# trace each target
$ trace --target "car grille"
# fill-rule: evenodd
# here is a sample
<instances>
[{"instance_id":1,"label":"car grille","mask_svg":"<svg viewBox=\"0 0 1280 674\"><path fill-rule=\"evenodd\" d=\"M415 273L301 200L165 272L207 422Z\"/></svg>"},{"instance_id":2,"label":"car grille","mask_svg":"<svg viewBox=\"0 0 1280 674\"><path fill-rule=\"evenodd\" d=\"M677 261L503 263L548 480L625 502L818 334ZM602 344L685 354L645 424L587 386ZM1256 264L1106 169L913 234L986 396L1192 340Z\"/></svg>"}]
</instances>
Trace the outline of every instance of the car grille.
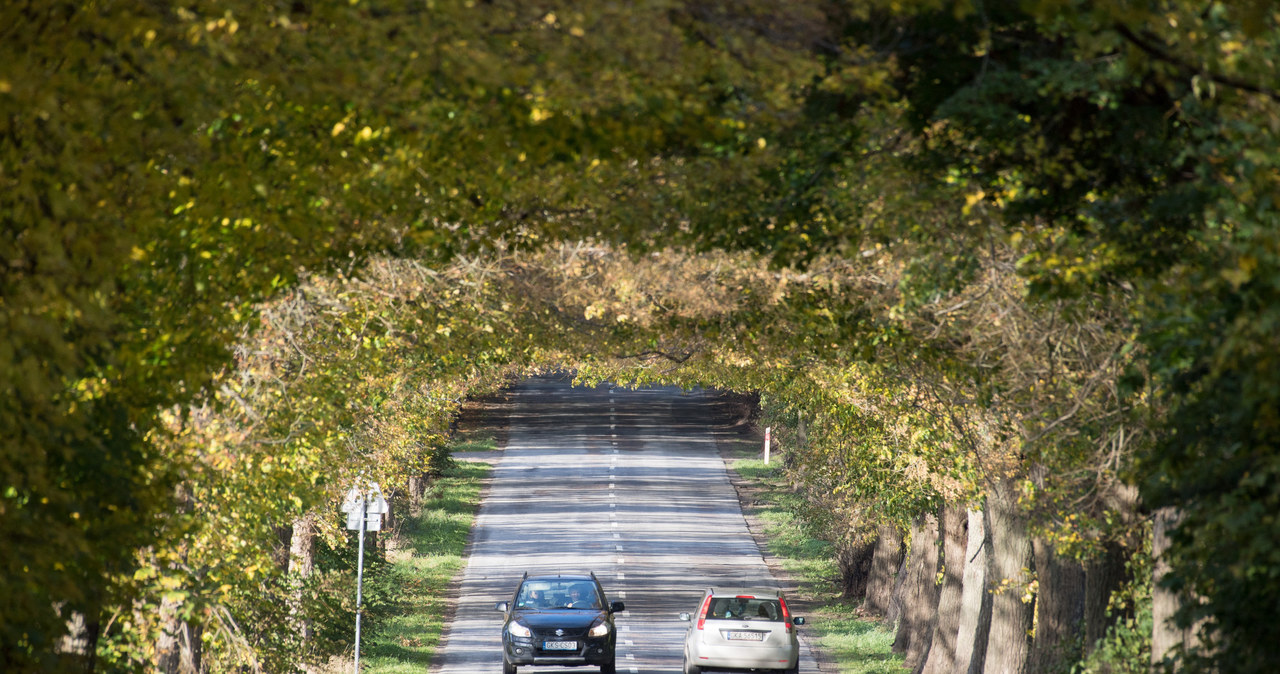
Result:
<instances>
[{"instance_id":1,"label":"car grille","mask_svg":"<svg viewBox=\"0 0 1280 674\"><path fill-rule=\"evenodd\" d=\"M562 629L562 634L556 634L556 628L533 629L533 638L535 641L556 640L582 640L586 638L587 629Z\"/></svg>"}]
</instances>

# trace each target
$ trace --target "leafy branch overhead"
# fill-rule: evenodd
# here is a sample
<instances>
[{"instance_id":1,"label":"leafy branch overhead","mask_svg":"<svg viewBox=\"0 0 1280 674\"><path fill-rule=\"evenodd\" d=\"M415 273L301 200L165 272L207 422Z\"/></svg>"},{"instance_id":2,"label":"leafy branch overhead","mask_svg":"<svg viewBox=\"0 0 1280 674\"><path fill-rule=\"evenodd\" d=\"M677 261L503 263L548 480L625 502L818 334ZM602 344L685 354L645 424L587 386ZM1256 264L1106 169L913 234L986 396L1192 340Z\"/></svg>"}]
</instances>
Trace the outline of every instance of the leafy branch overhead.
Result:
<instances>
[{"instance_id":1,"label":"leafy branch overhead","mask_svg":"<svg viewBox=\"0 0 1280 674\"><path fill-rule=\"evenodd\" d=\"M1263 672L1276 642L1268 609L1280 599L1273 520L1280 484L1275 438L1280 310L1279 126L1280 18L1271 2L982 2L890 1L580 2L563 8L502 1L129 2L11 2L0 8L0 428L0 536L22 552L0 564L0 659L20 670L56 669L68 620L86 622L89 666L135 668L152 661L166 620L208 628L207 664L289 669L343 647L307 645L280 532L318 516L361 469L397 486L431 471L463 399L539 368L575 368L582 380L707 385L759 393L767 420L784 427L791 477L853 544L947 507L1012 504L1013 529L1069 559L1145 555L1152 512L1178 509L1165 586L1191 594L1179 620L1204 627L1181 667ZM310 607L323 617L332 588L313 578ZM134 605L156 610L126 622Z\"/></svg>"}]
</instances>

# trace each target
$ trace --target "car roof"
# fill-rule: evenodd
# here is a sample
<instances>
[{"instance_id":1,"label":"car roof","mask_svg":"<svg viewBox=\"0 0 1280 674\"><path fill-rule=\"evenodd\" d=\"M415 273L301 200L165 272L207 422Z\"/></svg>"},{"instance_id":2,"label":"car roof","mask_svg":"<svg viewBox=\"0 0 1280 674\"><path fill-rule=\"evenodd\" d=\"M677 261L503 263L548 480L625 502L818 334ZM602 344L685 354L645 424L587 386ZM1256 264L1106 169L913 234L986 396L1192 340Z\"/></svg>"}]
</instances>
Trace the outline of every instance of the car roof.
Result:
<instances>
[{"instance_id":1,"label":"car roof","mask_svg":"<svg viewBox=\"0 0 1280 674\"><path fill-rule=\"evenodd\" d=\"M762 599L771 598L782 598L782 593L775 589L731 587L713 587L708 590L715 596L749 596Z\"/></svg>"}]
</instances>

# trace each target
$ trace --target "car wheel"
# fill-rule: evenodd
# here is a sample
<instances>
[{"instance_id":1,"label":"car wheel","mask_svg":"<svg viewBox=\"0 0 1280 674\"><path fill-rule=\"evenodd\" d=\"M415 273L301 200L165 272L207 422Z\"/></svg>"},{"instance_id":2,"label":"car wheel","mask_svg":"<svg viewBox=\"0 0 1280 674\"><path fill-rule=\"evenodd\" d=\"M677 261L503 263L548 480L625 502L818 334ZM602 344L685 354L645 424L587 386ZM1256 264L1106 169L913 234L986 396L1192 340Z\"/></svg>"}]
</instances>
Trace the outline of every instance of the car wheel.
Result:
<instances>
[{"instance_id":1,"label":"car wheel","mask_svg":"<svg viewBox=\"0 0 1280 674\"><path fill-rule=\"evenodd\" d=\"M616 662L609 662L600 666L600 670L601 674L616 674Z\"/></svg>"},{"instance_id":2,"label":"car wheel","mask_svg":"<svg viewBox=\"0 0 1280 674\"><path fill-rule=\"evenodd\" d=\"M517 668L515 665L511 664L504 658L503 661L503 674L516 674Z\"/></svg>"},{"instance_id":3,"label":"car wheel","mask_svg":"<svg viewBox=\"0 0 1280 674\"><path fill-rule=\"evenodd\" d=\"M702 670L699 666L691 664L688 660L687 655L683 665L683 670L684 674L702 674Z\"/></svg>"}]
</instances>

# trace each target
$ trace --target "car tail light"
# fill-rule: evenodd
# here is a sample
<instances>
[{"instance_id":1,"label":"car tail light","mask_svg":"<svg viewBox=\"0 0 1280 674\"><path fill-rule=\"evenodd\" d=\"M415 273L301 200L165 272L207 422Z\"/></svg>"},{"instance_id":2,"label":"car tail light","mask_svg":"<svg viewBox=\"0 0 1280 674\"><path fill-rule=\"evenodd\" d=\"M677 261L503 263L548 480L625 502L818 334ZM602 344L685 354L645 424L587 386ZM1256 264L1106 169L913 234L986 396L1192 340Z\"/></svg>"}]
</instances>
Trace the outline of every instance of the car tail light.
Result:
<instances>
[{"instance_id":1,"label":"car tail light","mask_svg":"<svg viewBox=\"0 0 1280 674\"><path fill-rule=\"evenodd\" d=\"M697 629L699 630L703 630L707 614L712 597L711 595L708 595L702 604L699 610L698 616Z\"/></svg>"},{"instance_id":2,"label":"car tail light","mask_svg":"<svg viewBox=\"0 0 1280 674\"><path fill-rule=\"evenodd\" d=\"M779 601L781 608L783 618L787 631L790 632L794 627L791 621L791 617L785 599L779 597Z\"/></svg>"}]
</instances>

